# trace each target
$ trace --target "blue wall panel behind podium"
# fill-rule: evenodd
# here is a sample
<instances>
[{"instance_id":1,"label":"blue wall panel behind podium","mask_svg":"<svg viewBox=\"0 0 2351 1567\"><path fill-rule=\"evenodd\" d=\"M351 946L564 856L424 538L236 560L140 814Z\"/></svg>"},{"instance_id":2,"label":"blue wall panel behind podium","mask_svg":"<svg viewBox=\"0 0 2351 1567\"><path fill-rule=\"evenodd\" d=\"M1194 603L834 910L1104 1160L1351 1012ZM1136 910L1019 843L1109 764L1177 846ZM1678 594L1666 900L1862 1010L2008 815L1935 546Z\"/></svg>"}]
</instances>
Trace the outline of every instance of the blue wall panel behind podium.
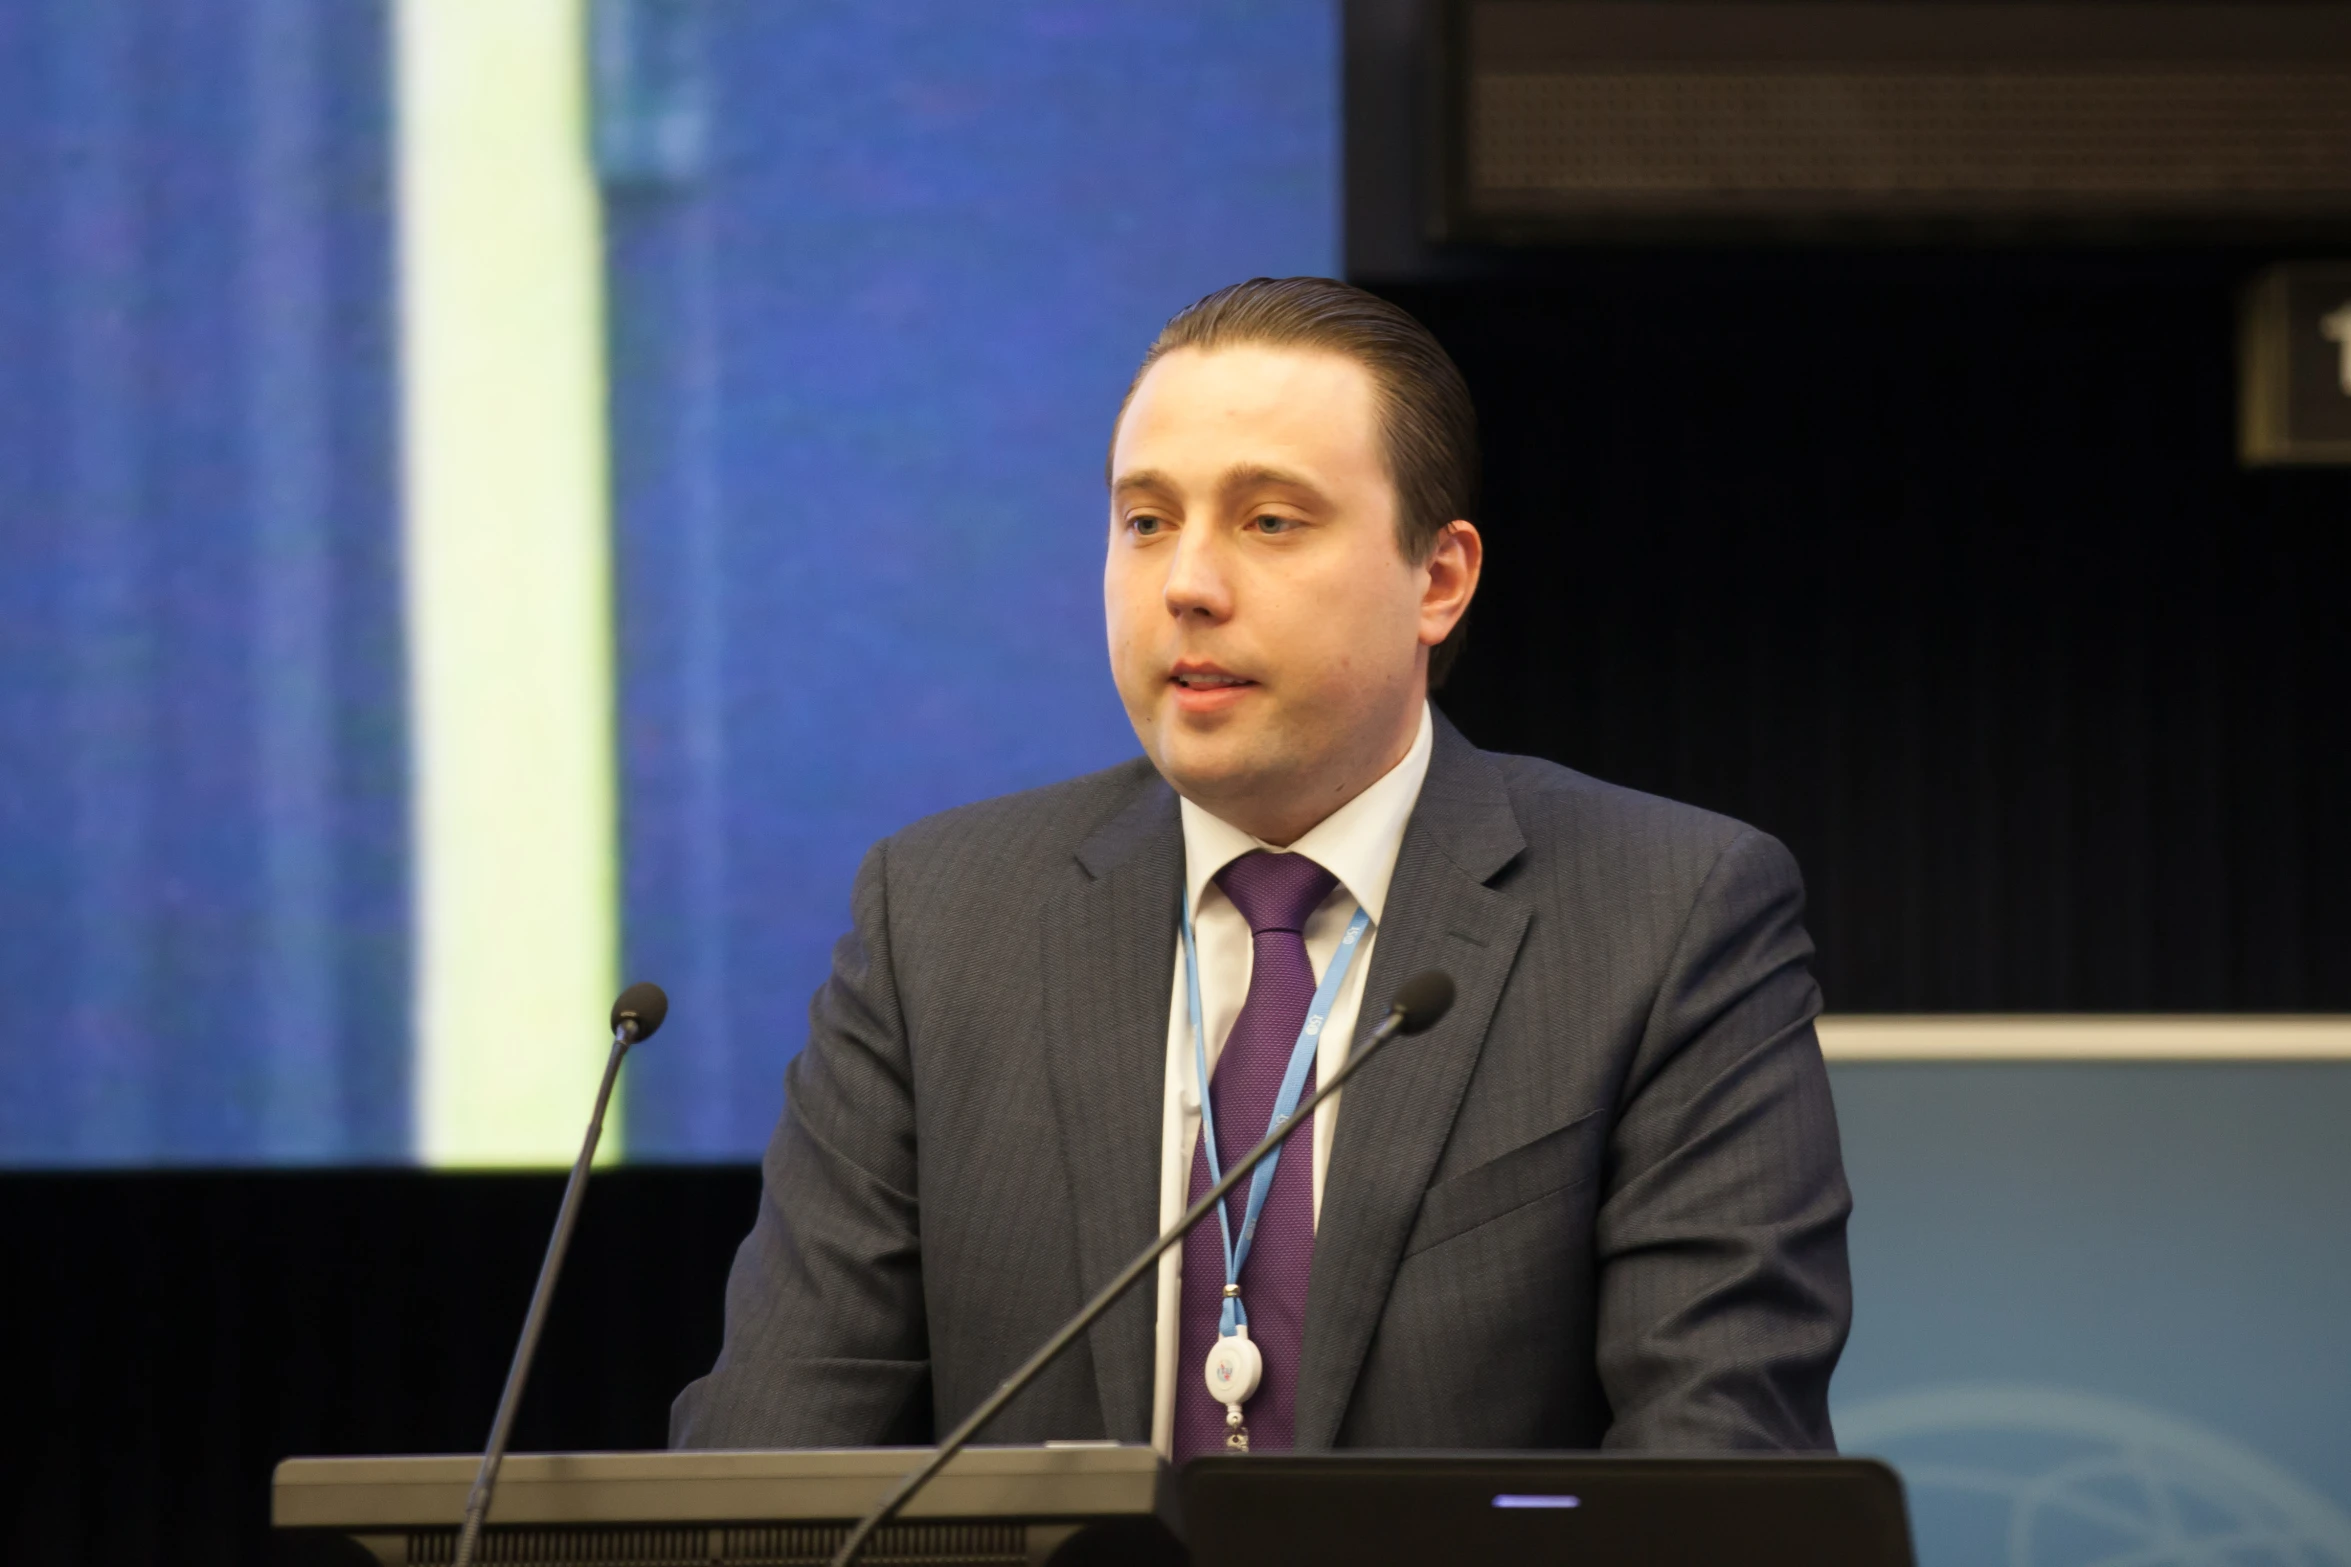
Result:
<instances>
[{"instance_id":1,"label":"blue wall panel behind podium","mask_svg":"<svg viewBox=\"0 0 2351 1567\"><path fill-rule=\"evenodd\" d=\"M1214 287L1256 274L1329 273L1338 268L1336 18L1325 0L1189 5L1024 2L1020 4L604 6L599 107L610 254L622 703L626 966L669 986L676 1006L661 1048L632 1063L626 1140L633 1157L743 1157L765 1142L865 845L925 813L1117 762L1135 749L1105 671L1099 590L1104 454L1115 406L1138 356L1167 315Z\"/></svg>"}]
</instances>

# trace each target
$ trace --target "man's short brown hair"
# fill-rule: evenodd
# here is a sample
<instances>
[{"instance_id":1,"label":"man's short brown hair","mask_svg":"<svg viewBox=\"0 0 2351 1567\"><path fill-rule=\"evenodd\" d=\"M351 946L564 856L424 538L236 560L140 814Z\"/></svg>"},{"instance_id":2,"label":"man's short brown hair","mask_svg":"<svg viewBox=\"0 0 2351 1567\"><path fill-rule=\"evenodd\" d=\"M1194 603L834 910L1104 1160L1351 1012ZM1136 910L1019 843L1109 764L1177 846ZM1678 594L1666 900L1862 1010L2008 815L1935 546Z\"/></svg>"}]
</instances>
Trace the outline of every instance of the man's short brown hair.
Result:
<instances>
[{"instance_id":1,"label":"man's short brown hair","mask_svg":"<svg viewBox=\"0 0 2351 1567\"><path fill-rule=\"evenodd\" d=\"M1350 358L1370 372L1380 411L1387 464L1398 498L1398 543L1406 560L1426 561L1447 522L1470 518L1477 502L1479 455L1474 405L1460 372L1429 330L1398 306L1346 283L1316 276L1278 279L1258 278L1219 289L1169 320L1142 360L1121 404L1120 418L1145 374L1169 351L1250 345L1318 350ZM1466 635L1467 614L1430 656L1430 686L1441 686Z\"/></svg>"}]
</instances>

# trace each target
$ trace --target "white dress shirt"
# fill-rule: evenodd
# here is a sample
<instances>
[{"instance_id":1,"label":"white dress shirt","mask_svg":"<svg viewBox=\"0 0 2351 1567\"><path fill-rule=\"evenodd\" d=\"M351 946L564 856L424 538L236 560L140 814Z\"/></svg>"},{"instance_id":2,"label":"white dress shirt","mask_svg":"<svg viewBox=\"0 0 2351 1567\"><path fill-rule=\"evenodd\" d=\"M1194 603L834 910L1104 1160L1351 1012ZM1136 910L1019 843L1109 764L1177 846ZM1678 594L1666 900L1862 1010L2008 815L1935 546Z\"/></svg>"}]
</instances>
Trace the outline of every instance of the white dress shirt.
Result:
<instances>
[{"instance_id":1,"label":"white dress shirt","mask_svg":"<svg viewBox=\"0 0 2351 1567\"><path fill-rule=\"evenodd\" d=\"M1358 906L1371 917L1320 1037L1315 1081L1324 1083L1344 1063L1352 1041L1387 893L1406 826L1425 781L1433 744L1433 724L1425 703L1416 737L1404 758L1382 777L1283 851L1304 854L1332 873L1338 884L1307 920L1305 942L1318 984ZM1235 858L1269 846L1184 799L1180 806L1185 848L1185 886L1194 915L1209 1072L1246 998L1253 959L1253 937L1245 919L1211 879ZM1200 1122L1198 1088L1180 931L1175 937L1174 974L1165 1068L1160 1223L1163 1229L1183 1213ZM1182 1249L1163 1254L1159 1269L1152 1441L1163 1455L1171 1455L1178 1375L1201 1376L1201 1367L1179 1367ZM1342 1092L1321 1106L1311 1130L1313 1205L1317 1223ZM1227 1135L1251 1147L1265 1129L1248 1127Z\"/></svg>"}]
</instances>

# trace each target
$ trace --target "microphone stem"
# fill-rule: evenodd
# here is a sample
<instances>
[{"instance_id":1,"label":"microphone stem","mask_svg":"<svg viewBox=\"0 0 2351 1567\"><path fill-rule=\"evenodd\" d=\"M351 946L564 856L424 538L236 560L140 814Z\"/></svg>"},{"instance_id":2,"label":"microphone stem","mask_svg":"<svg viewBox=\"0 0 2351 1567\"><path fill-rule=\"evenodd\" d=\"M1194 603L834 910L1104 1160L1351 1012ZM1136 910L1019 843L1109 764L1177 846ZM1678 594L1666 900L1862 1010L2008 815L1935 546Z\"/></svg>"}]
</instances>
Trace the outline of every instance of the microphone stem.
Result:
<instances>
[{"instance_id":1,"label":"microphone stem","mask_svg":"<svg viewBox=\"0 0 2351 1567\"><path fill-rule=\"evenodd\" d=\"M1400 1030L1405 1016L1401 1008L1391 1012L1325 1083L1248 1154L1232 1166L1208 1192L1113 1279L1081 1311L947 1435L926 1461L910 1473L853 1529L831 1561L831 1567L852 1567L865 1546L976 1434L1148 1272L1165 1252L1175 1245L1281 1145L1292 1129L1309 1121L1314 1111Z\"/></svg>"},{"instance_id":2,"label":"microphone stem","mask_svg":"<svg viewBox=\"0 0 2351 1567\"><path fill-rule=\"evenodd\" d=\"M471 1490L452 1560L452 1567L470 1567L552 1295L578 1217L587 1180L621 1061L632 1043L636 1025L632 1018L616 1027L582 1148L569 1176L556 1224L538 1277L477 1475Z\"/></svg>"}]
</instances>

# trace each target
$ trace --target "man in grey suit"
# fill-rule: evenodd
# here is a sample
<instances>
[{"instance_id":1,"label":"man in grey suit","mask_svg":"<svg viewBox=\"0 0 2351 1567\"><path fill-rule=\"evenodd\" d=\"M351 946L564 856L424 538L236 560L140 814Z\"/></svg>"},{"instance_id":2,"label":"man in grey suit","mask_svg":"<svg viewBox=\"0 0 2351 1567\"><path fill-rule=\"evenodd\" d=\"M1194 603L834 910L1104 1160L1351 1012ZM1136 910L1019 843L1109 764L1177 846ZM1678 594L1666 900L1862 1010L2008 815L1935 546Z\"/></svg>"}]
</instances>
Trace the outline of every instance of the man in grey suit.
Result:
<instances>
[{"instance_id":1,"label":"man in grey suit","mask_svg":"<svg viewBox=\"0 0 2351 1567\"><path fill-rule=\"evenodd\" d=\"M1146 758L917 823L870 851L766 1160L763 1205L731 1273L721 1357L675 1404L675 1444L746 1447L921 1442L961 1418L1379 1020L1404 977L1434 967L1454 977L1459 999L1434 1030L1391 1047L1286 1146L1248 1240L1241 1198L1164 1261L1158 1292L1134 1291L983 1433L983 1440L1149 1439L1176 1457L1230 1447L1796 1449L1832 1447L1825 1393L1850 1322L1845 1183L1822 1060L1798 868L1778 842L1742 824L1528 759L1479 752L1429 707L1481 574L1470 399L1444 351L1402 311L1337 282L1294 278L1227 288L1171 321L1135 379L1113 435L1105 593L1112 670Z\"/></svg>"}]
</instances>

